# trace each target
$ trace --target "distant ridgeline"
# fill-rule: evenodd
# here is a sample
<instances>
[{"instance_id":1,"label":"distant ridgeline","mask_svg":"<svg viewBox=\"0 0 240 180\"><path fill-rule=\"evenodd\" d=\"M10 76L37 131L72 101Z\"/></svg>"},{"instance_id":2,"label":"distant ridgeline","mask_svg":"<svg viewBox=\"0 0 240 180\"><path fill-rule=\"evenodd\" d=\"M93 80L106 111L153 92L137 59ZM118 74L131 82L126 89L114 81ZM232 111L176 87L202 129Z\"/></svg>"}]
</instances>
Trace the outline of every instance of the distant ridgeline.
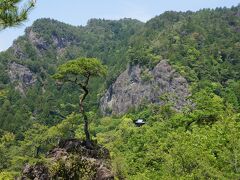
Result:
<instances>
[{"instance_id":1,"label":"distant ridgeline","mask_svg":"<svg viewBox=\"0 0 240 180\"><path fill-rule=\"evenodd\" d=\"M98 134L108 140L101 142L109 145L110 150L116 151L124 147L114 148L111 137L106 134L116 128L120 129L131 127L130 120L123 125L118 121L111 121L107 119L100 123L97 118L107 115L113 115L119 118L124 115L137 119L144 119L148 123L137 130L133 130L123 137L120 131L115 130L122 139L116 142L136 143L125 139L131 138L132 131L138 136L142 128L147 128L157 119L162 122L167 119L171 118L174 113L183 113L170 122L166 121L168 126L160 126L164 129L180 127L178 122L182 122L187 130L194 124L211 124L224 117L218 112L225 112L234 119L239 117L240 93L240 6L230 8L205 9L195 12L177 12L169 11L153 18L145 23L132 19L111 20L95 19L89 20L86 26L74 26L50 19L40 19L35 21L32 26L27 28L24 35L18 38L8 50L0 53L0 138L0 157L0 168L9 171L19 170L19 167L12 167L13 164L24 164L23 155L17 155L15 148L24 147L21 151L29 150L27 137L31 140L31 134L45 132L51 128L51 132L65 138L79 133L81 137L80 128L76 131L67 131L63 127L66 119L73 112L78 112L79 91L78 87L68 84L59 87L51 77L56 71L57 66L69 60L79 57L92 57L100 59L108 68L108 74L105 79L99 78L91 79L90 88L90 95L86 101L86 107L90 118L95 128L93 133ZM56 139L47 141L42 149L39 144L46 141L38 138L37 150L45 153L49 147ZM124 160L131 168L137 158L129 155L128 159ZM195 167L206 166L202 164L197 166L184 166L185 170L179 172L190 172ZM105 123L110 126L102 131L97 126ZM149 106L153 108L147 114L143 110ZM163 115L154 118L150 116L159 112ZM133 166L132 173L143 168ZM171 159L165 160L171 168ZM2 151L6 153L6 157L1 157ZM148 166L154 166L154 162L149 162ZM174 135L168 141L176 139ZM218 150L213 150L214 154L218 154ZM145 130L141 133L153 132ZM158 161L164 162L159 156ZM238 173L240 168L233 170ZM14 158L8 161L10 155ZM63 133L57 132L62 128ZM10 151L6 150L14 145ZM219 178L208 175L207 177ZM231 160L234 168L234 160ZM107 122L111 122L111 127ZM186 142L192 142L187 140L186 134ZM10 141L12 137L15 141ZM127 144L132 148L132 144ZM139 147L134 150L143 148Z\"/></svg>"}]
</instances>

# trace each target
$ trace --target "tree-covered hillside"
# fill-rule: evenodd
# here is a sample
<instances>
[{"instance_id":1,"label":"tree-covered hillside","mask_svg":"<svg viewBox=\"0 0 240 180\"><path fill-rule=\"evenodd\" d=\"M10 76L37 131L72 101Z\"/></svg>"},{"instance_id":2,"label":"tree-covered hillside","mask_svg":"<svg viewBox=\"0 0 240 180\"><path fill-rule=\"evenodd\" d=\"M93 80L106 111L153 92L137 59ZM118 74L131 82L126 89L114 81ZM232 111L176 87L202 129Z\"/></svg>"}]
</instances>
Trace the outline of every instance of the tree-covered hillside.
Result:
<instances>
[{"instance_id":1,"label":"tree-covered hillside","mask_svg":"<svg viewBox=\"0 0 240 180\"><path fill-rule=\"evenodd\" d=\"M83 126L83 119L78 111L79 91L77 86L67 83L63 85L56 83L52 76L56 71L58 66L76 58L99 58L108 68L108 74L106 78L95 78L90 81L90 94L86 101L86 108L90 123L90 132L95 140L109 149L112 159L112 165L116 178L121 179L240 179L240 136L239 125L240 90L240 6L229 8L205 9L195 12L166 12L144 23L133 19L111 20L90 19L86 26L77 27L49 19L40 19L34 22L32 26L26 29L25 35L18 38L8 50L0 54L0 178L12 179L20 174L23 165L27 163L46 162L44 155L62 139L84 137ZM167 94L163 97L159 97L161 104L152 104L147 101L143 102L139 107L131 109L125 115L104 117L99 110L100 98L105 94L106 90L127 67L139 66L143 73L144 81L151 81L147 73L152 70L160 61L165 60L188 82L191 103L180 111L175 110ZM141 127L136 127L133 122L137 119L144 119L147 123Z\"/></svg>"},{"instance_id":2,"label":"tree-covered hillside","mask_svg":"<svg viewBox=\"0 0 240 180\"><path fill-rule=\"evenodd\" d=\"M96 109L98 105L99 93L103 93L105 87L113 82L119 73L124 70L127 64L127 54L128 42L131 36L135 34L144 24L136 20L124 19L119 21L101 20L93 19L88 22L87 26L83 27L75 27L54 20L46 19L39 19L30 27L26 29L26 34L15 41L11 48L0 54L1 64L1 90L2 94L1 110L0 114L3 118L0 120L1 128L8 131L20 132L25 130L32 124L34 119L39 122L49 125L53 125L62 120L62 116L66 116L77 110L76 106L78 102L78 96L76 87L66 85L59 90L51 76L56 71L56 67L66 61L79 57L96 57L102 60L104 64L108 65L109 75L106 80L100 79L95 79L91 89L97 90L91 96L89 107L91 110ZM37 82L32 86L27 88L23 88L24 96L13 89L18 85L18 81L25 86L24 77L18 78L20 74L15 73L19 69L10 67L13 62L20 64L26 67L36 76ZM10 79L9 72L15 72L14 78Z\"/></svg>"}]
</instances>

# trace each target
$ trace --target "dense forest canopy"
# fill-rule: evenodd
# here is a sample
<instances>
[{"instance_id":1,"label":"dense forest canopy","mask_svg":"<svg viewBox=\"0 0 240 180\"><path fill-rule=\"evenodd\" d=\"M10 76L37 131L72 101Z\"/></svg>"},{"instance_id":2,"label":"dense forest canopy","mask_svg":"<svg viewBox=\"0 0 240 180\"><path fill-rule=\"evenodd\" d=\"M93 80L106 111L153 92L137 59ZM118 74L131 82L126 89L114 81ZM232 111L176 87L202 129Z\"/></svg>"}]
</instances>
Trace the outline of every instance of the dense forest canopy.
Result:
<instances>
[{"instance_id":1,"label":"dense forest canopy","mask_svg":"<svg viewBox=\"0 0 240 180\"><path fill-rule=\"evenodd\" d=\"M106 78L96 77L90 80L89 87L90 94L87 98L86 113L90 122L90 133L94 134L94 139L108 148L111 154L113 167L116 178L123 179L240 179L240 116L239 112L240 100L240 6L230 8L205 9L195 12L177 12L169 11L153 18L145 23L131 19L112 20L92 19L84 26L75 27L52 19L40 19L34 22L32 26L26 29L25 34L17 39L8 50L0 54L0 177L11 179L20 174L24 164L28 163L45 162L44 154L57 144L59 139L76 138L84 138L83 119L78 113L79 89L72 84L57 85L52 77L56 72L58 66L71 60L81 57L100 59L102 63L108 67L108 73ZM187 79L190 89L192 106L187 106L181 111L174 110L166 97L164 105L151 104L147 102L121 116L114 116L104 117L99 110L99 101L106 90L128 66L138 65L143 69L153 69L160 61L166 59L177 72ZM134 125L134 121L139 118L145 120L146 124L139 128ZM22 76L18 69L25 72L28 76Z\"/></svg>"}]
</instances>

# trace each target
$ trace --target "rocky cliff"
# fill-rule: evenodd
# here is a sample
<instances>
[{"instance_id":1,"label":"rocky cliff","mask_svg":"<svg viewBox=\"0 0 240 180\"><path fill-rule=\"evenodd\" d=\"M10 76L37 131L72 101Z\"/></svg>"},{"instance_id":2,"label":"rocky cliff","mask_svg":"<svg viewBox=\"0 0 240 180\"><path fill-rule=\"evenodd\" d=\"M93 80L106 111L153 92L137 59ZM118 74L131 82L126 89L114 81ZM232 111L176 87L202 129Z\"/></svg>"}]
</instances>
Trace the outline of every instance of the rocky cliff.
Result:
<instances>
[{"instance_id":1,"label":"rocky cliff","mask_svg":"<svg viewBox=\"0 0 240 180\"><path fill-rule=\"evenodd\" d=\"M176 110L180 110L186 105L190 103L187 99L190 94L188 88L188 84L185 78L179 75L171 66L166 60L161 60L152 70L144 68L137 66L128 67L117 79L114 84L110 87L102 98L100 107L103 114L109 114L120 115L127 112L131 108L137 107L137 106L146 101L148 102L162 104L166 101L166 96L169 103L169 100L172 104L173 102L173 106Z\"/></svg>"},{"instance_id":2,"label":"rocky cliff","mask_svg":"<svg viewBox=\"0 0 240 180\"><path fill-rule=\"evenodd\" d=\"M18 64L14 62L10 64L9 63L9 68L8 72L11 82L15 84L15 88L21 92L23 94L25 94L25 92L28 87L33 85L37 80L36 76L32 71L31 73L30 69L22 65Z\"/></svg>"}]
</instances>

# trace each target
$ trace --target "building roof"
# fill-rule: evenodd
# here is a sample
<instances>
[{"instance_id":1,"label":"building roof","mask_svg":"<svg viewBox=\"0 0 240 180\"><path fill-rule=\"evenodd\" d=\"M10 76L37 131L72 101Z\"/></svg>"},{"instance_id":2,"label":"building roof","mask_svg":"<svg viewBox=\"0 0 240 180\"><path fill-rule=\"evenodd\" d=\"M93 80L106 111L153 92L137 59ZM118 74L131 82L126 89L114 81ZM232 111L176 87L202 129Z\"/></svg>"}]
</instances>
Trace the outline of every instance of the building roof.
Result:
<instances>
[{"instance_id":1,"label":"building roof","mask_svg":"<svg viewBox=\"0 0 240 180\"><path fill-rule=\"evenodd\" d=\"M145 124L144 120L143 119L139 119L134 122L137 124Z\"/></svg>"}]
</instances>

